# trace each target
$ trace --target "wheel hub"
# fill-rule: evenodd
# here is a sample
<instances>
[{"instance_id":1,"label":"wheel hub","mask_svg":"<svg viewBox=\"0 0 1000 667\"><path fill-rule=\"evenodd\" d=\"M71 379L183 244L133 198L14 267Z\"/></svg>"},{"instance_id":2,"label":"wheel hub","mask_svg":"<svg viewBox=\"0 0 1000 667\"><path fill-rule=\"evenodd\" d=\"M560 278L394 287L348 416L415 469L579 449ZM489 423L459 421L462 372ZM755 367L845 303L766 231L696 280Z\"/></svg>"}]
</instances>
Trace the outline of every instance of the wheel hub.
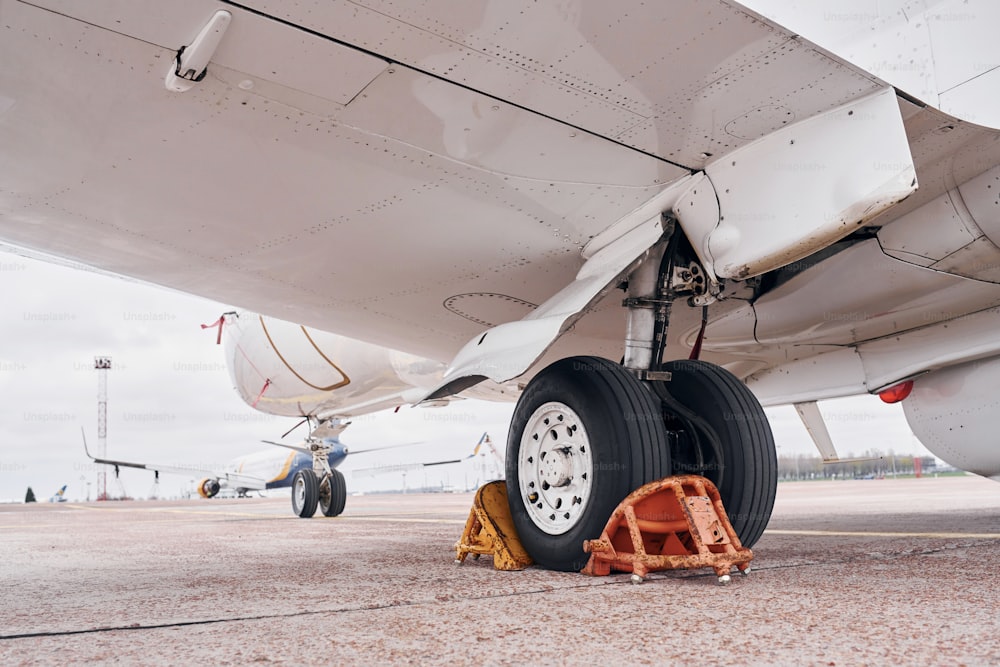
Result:
<instances>
[{"instance_id":1,"label":"wheel hub","mask_svg":"<svg viewBox=\"0 0 1000 667\"><path fill-rule=\"evenodd\" d=\"M320 482L318 491L320 506L329 506L332 501L332 488L330 478L329 476L324 475Z\"/></svg>"},{"instance_id":2,"label":"wheel hub","mask_svg":"<svg viewBox=\"0 0 1000 667\"><path fill-rule=\"evenodd\" d=\"M577 413L568 406L557 401L541 405L529 418L523 433L518 458L518 470L519 486L524 504L533 523L546 533L553 535L563 534L573 528L583 515L591 494L593 473L593 462L589 438Z\"/></svg>"},{"instance_id":3,"label":"wheel hub","mask_svg":"<svg viewBox=\"0 0 1000 667\"><path fill-rule=\"evenodd\" d=\"M539 472L544 484L553 487L563 487L569 485L573 478L573 460L570 448L562 448L554 450L541 452L542 459Z\"/></svg>"}]
</instances>

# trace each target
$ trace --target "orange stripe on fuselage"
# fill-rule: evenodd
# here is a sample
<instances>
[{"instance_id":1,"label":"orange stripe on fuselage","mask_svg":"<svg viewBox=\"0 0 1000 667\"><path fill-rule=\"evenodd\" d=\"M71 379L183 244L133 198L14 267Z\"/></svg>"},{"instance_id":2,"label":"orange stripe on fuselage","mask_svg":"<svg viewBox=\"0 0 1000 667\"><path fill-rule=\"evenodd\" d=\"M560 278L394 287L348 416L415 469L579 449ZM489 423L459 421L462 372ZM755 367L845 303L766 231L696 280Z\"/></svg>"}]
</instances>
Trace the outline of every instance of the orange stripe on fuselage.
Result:
<instances>
[{"instance_id":1,"label":"orange stripe on fuselage","mask_svg":"<svg viewBox=\"0 0 1000 667\"><path fill-rule=\"evenodd\" d=\"M293 451L287 458L282 468L280 473L274 478L268 481L268 483L271 483L283 480L288 476L290 470L294 459L297 453Z\"/></svg>"}]
</instances>

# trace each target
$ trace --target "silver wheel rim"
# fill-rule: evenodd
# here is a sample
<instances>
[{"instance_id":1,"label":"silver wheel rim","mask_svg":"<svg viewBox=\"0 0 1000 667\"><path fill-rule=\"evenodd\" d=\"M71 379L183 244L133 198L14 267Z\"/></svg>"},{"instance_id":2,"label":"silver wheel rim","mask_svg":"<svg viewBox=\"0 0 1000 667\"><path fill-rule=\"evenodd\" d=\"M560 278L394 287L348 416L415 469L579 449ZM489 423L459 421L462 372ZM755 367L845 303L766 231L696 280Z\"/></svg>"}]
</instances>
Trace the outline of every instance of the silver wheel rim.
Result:
<instances>
[{"instance_id":1,"label":"silver wheel rim","mask_svg":"<svg viewBox=\"0 0 1000 667\"><path fill-rule=\"evenodd\" d=\"M305 483L302 475L298 475L294 481L294 488L296 507L300 509L304 507L305 503Z\"/></svg>"},{"instance_id":2,"label":"silver wheel rim","mask_svg":"<svg viewBox=\"0 0 1000 667\"><path fill-rule=\"evenodd\" d=\"M588 435L578 415L566 405L558 402L549 402L537 408L528 420L522 434L518 456L518 477L521 496L529 517L538 528L550 535L559 535L568 532L580 521L588 504L593 482L593 459Z\"/></svg>"}]
</instances>

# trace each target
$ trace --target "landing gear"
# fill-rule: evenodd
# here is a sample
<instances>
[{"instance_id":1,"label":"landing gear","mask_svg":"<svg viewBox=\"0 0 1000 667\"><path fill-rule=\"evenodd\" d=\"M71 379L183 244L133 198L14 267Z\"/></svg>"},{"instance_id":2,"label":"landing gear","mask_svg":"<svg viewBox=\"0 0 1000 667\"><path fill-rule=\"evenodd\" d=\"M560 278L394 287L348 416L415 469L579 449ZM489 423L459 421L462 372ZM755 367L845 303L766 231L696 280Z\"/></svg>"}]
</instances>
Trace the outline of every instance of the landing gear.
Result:
<instances>
[{"instance_id":1,"label":"landing gear","mask_svg":"<svg viewBox=\"0 0 1000 667\"><path fill-rule=\"evenodd\" d=\"M587 561L582 542L600 534L613 509L628 493L644 484L671 474L670 455L657 401L635 376L623 367L598 357L577 357L559 360L540 372L524 390L513 415L507 447L507 487L513 521L523 545L536 562L551 569L569 571L581 569Z\"/></svg>"},{"instance_id":2,"label":"landing gear","mask_svg":"<svg viewBox=\"0 0 1000 667\"><path fill-rule=\"evenodd\" d=\"M699 360L675 360L662 365L662 370L672 373L669 381L655 381L650 384L662 401L667 429L675 438L672 443L673 474L694 474L706 477L715 484L734 530L745 547L752 547L763 533L772 512L777 483L777 465L773 438L767 417L756 398L741 381L724 368Z\"/></svg>"},{"instance_id":3,"label":"landing gear","mask_svg":"<svg viewBox=\"0 0 1000 667\"><path fill-rule=\"evenodd\" d=\"M301 518L311 518L319 507L324 516L331 517L340 515L344 510L346 502L346 482L343 475L333 467L346 456L348 450L339 443L337 436L349 423L335 418L318 422L312 429L306 440L305 446L293 446L280 443L271 443L279 446L288 447L311 457L311 467L304 468L296 472L292 480L292 504L294 513ZM307 417L312 426L313 418Z\"/></svg>"},{"instance_id":4,"label":"landing gear","mask_svg":"<svg viewBox=\"0 0 1000 667\"><path fill-rule=\"evenodd\" d=\"M312 469L304 469L297 472L293 478L292 489L292 504L294 513L301 518L311 518L319 507L324 516L331 517L340 515L344 510L346 503L346 481L342 473L333 468L320 479Z\"/></svg>"},{"instance_id":5,"label":"landing gear","mask_svg":"<svg viewBox=\"0 0 1000 667\"><path fill-rule=\"evenodd\" d=\"M723 368L699 360L663 362L673 304L684 297L689 307L702 308L702 326L693 350L696 357L700 353L708 319L708 305L725 298L724 285L708 277L683 234L668 214L664 219L665 237L622 282L628 296L623 303L629 314L622 366L596 357L576 357L555 362L536 375L525 388L512 417L507 450L507 488L513 521L526 551L537 563L556 570L580 570L586 562L581 543L599 536L617 504L639 486L677 473L706 476L718 489L735 532L744 546L756 544L771 516L776 488L777 466L772 434L761 406L745 384Z\"/></svg>"},{"instance_id":6,"label":"landing gear","mask_svg":"<svg viewBox=\"0 0 1000 667\"><path fill-rule=\"evenodd\" d=\"M318 504L323 515L329 517L339 516L344 510L346 503L346 481L342 473L334 468L329 474L324 476L319 484L318 495Z\"/></svg>"},{"instance_id":7,"label":"landing gear","mask_svg":"<svg viewBox=\"0 0 1000 667\"><path fill-rule=\"evenodd\" d=\"M293 478L291 498L294 513L301 518L310 518L315 514L319 499L319 483L316 473L311 469L306 468L296 472Z\"/></svg>"}]
</instances>

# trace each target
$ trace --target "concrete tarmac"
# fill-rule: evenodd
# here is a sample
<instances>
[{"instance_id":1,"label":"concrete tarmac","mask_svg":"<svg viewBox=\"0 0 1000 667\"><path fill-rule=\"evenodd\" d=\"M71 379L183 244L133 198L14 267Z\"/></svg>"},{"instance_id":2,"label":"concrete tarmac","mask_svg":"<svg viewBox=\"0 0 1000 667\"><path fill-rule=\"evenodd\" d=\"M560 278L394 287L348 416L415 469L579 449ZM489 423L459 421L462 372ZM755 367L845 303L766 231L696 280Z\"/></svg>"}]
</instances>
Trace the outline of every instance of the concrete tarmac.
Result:
<instances>
[{"instance_id":1,"label":"concrete tarmac","mask_svg":"<svg viewBox=\"0 0 1000 667\"><path fill-rule=\"evenodd\" d=\"M488 557L456 567L454 547L472 502L471 493L350 497L342 518L302 520L292 517L288 498L0 506L0 665L107 663L114 664L460 664L577 665L587 664L868 665L1000 665L1000 484L970 476L895 480L782 483L770 527L756 547L752 574L721 588L711 570L653 574L643 585L631 585L628 573L599 578L532 568L519 572L495 572Z\"/></svg>"}]
</instances>

